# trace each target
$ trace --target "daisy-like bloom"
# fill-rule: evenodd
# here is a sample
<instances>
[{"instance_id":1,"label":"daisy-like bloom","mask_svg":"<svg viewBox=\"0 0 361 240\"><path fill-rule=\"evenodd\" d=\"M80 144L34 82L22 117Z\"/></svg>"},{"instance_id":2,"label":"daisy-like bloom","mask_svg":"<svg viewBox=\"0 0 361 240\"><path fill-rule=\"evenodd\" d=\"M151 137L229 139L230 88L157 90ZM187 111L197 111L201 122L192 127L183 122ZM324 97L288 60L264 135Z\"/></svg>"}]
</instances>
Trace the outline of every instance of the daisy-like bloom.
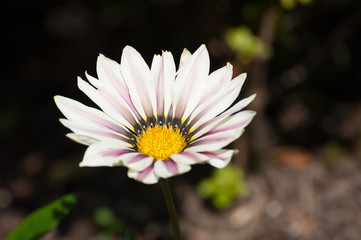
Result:
<instances>
[{"instance_id":1,"label":"daisy-like bloom","mask_svg":"<svg viewBox=\"0 0 361 240\"><path fill-rule=\"evenodd\" d=\"M132 47L126 46L123 51L120 64L101 55L98 57L97 64L98 79L86 74L88 82L78 77L78 86L101 110L86 106L79 102L62 96L55 96L55 102L67 119L60 119L61 123L72 131L67 136L72 139L88 146L80 166L124 166L128 168L128 176L144 183L151 184L158 182L159 178L166 178L187 172L191 169L191 165L201 163L208 163L217 168L223 168L228 164L236 150L221 149L241 135L256 113L249 110L240 111L254 99L255 94L232 105L236 99L246 78L246 74L242 74L232 79L232 65L228 63L223 67L209 74L209 56L206 48L203 44L192 55L186 48L182 53L178 70L176 70L174 59L170 52L165 51L160 55L155 55L150 69L139 53Z\"/></svg>"}]
</instances>

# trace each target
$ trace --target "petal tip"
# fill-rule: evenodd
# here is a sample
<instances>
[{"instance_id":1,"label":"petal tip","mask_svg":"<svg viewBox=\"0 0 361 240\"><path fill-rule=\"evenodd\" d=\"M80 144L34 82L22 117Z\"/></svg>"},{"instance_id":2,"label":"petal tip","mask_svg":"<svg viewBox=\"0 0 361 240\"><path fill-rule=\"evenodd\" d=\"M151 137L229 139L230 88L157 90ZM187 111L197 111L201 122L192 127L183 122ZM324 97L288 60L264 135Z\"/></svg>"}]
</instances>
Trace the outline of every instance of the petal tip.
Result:
<instances>
[{"instance_id":1,"label":"petal tip","mask_svg":"<svg viewBox=\"0 0 361 240\"><path fill-rule=\"evenodd\" d=\"M233 65L229 62L227 62L226 65L227 68L229 68L233 69Z\"/></svg>"},{"instance_id":2,"label":"petal tip","mask_svg":"<svg viewBox=\"0 0 361 240\"><path fill-rule=\"evenodd\" d=\"M126 53L137 52L136 49L129 45L126 45L123 50L123 54Z\"/></svg>"},{"instance_id":3,"label":"petal tip","mask_svg":"<svg viewBox=\"0 0 361 240\"><path fill-rule=\"evenodd\" d=\"M55 95L53 98L55 102L55 103L58 107L59 109L60 107L63 103L63 102L67 100L67 98L63 96L59 95Z\"/></svg>"},{"instance_id":4,"label":"petal tip","mask_svg":"<svg viewBox=\"0 0 361 240\"><path fill-rule=\"evenodd\" d=\"M204 51L208 53L208 52L207 48L205 44L203 44L199 47L198 51L199 49L201 52L205 52Z\"/></svg>"}]
</instances>

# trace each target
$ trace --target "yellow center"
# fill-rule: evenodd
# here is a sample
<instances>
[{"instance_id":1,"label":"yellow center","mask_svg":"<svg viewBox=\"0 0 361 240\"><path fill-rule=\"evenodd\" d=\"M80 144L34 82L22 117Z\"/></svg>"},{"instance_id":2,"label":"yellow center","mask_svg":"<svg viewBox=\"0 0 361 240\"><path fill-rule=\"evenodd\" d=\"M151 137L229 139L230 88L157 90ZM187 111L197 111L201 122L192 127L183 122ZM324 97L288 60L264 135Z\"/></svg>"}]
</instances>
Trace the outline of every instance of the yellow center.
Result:
<instances>
[{"instance_id":1,"label":"yellow center","mask_svg":"<svg viewBox=\"0 0 361 240\"><path fill-rule=\"evenodd\" d=\"M154 157L155 160L164 160L169 159L172 154L178 153L182 151L187 144L184 136L180 133L179 129L173 129L172 127L168 128L166 125L161 126L157 125L154 127L149 127L138 136L136 144L138 151L150 156Z\"/></svg>"}]
</instances>

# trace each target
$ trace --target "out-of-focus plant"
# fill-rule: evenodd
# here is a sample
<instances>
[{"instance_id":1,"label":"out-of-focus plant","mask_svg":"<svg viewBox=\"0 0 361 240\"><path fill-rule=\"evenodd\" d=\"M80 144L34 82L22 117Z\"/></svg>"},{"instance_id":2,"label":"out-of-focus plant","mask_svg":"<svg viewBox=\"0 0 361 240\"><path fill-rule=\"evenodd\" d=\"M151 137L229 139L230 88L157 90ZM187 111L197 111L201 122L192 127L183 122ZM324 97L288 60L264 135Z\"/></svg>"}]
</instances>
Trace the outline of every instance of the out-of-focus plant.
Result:
<instances>
[{"instance_id":1,"label":"out-of-focus plant","mask_svg":"<svg viewBox=\"0 0 361 240\"><path fill-rule=\"evenodd\" d=\"M308 5L312 4L313 0L280 0L280 5L281 3L282 7L288 10L294 9L296 7L297 3L299 3L303 5Z\"/></svg>"},{"instance_id":2,"label":"out-of-focus plant","mask_svg":"<svg viewBox=\"0 0 361 240\"><path fill-rule=\"evenodd\" d=\"M102 240L106 240L113 239L115 235L117 235L121 234L123 240L136 240L134 232L130 228L125 225L123 221L114 214L112 210L106 207L98 207L93 213L93 219L98 226L102 228L99 234L99 238Z\"/></svg>"},{"instance_id":3,"label":"out-of-focus plant","mask_svg":"<svg viewBox=\"0 0 361 240\"><path fill-rule=\"evenodd\" d=\"M229 165L223 169L214 169L212 173L211 177L204 179L198 184L197 189L201 196L207 199L210 199L214 207L218 209L223 209L229 206L235 199L239 197L243 197L247 195L248 191L247 185L244 178L244 173L241 168Z\"/></svg>"},{"instance_id":4,"label":"out-of-focus plant","mask_svg":"<svg viewBox=\"0 0 361 240\"><path fill-rule=\"evenodd\" d=\"M331 142L327 142L323 148L323 151L324 157L328 163L332 163L342 158L342 156L345 156L347 151L342 145L337 142L333 141L329 141Z\"/></svg>"},{"instance_id":5,"label":"out-of-focus plant","mask_svg":"<svg viewBox=\"0 0 361 240\"><path fill-rule=\"evenodd\" d=\"M266 51L266 47L264 42L258 36L254 35L250 29L246 26L242 25L234 28L229 29L226 33L225 38L227 43L232 50L236 53L237 59L241 64L246 65L252 61L256 57L260 56L264 56L264 51Z\"/></svg>"},{"instance_id":6,"label":"out-of-focus plant","mask_svg":"<svg viewBox=\"0 0 361 240\"><path fill-rule=\"evenodd\" d=\"M78 198L76 194L71 193L64 196L58 199L47 205L36 210L26 217L22 223L9 235L7 236L6 240L32 240L38 239L46 233L56 227L59 223L70 211L77 202Z\"/></svg>"}]
</instances>

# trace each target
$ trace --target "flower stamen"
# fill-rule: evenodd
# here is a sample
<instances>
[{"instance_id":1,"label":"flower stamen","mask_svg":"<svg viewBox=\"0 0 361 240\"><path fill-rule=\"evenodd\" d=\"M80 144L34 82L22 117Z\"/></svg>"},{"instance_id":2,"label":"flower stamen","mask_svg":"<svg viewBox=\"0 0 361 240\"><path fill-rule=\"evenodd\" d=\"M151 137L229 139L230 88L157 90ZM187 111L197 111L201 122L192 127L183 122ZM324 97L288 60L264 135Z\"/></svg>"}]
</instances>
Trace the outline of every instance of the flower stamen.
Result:
<instances>
[{"instance_id":1,"label":"flower stamen","mask_svg":"<svg viewBox=\"0 0 361 240\"><path fill-rule=\"evenodd\" d=\"M155 160L164 160L169 159L172 154L179 153L185 148L187 144L186 139L182 134L178 128L169 127L165 125L159 126L161 125L157 125L153 127L149 127L139 134L137 139L136 144L138 151L150 156L154 157Z\"/></svg>"}]
</instances>

